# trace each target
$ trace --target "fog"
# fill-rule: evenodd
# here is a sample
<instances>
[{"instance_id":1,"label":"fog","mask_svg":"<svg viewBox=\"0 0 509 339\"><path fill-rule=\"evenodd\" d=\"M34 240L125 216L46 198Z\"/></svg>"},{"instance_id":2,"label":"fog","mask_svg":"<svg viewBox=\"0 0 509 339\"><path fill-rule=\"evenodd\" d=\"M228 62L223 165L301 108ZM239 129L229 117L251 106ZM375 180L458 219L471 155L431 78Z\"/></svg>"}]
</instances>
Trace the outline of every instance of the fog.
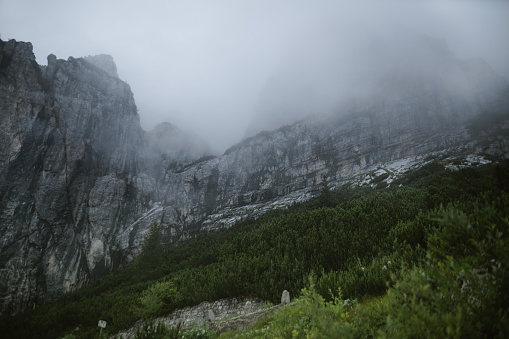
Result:
<instances>
[{"instance_id":1,"label":"fog","mask_svg":"<svg viewBox=\"0 0 509 339\"><path fill-rule=\"evenodd\" d=\"M222 151L256 130L285 123L307 114L332 112L345 98L358 95L368 90L369 79L381 73L388 65L414 58L423 64L412 44L417 36L443 39L455 56L462 59L483 58L502 76L509 78L509 1L298 1L182 1L150 0L142 1L92 0L79 2L60 0L0 0L0 38L32 42L38 63L45 64L47 55L52 53L63 59L104 53L112 55L117 65L119 76L130 84L139 110L142 127L148 131L160 122L167 121L208 141L217 151Z\"/></svg>"}]
</instances>

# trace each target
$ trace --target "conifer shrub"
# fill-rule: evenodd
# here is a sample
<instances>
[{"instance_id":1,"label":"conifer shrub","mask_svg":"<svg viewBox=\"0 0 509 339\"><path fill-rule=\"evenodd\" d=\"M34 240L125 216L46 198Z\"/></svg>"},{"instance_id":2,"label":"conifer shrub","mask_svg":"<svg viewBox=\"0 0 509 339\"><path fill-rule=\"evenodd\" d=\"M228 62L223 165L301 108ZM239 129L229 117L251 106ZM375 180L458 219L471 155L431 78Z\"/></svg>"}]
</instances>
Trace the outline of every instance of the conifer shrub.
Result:
<instances>
[{"instance_id":1,"label":"conifer shrub","mask_svg":"<svg viewBox=\"0 0 509 339\"><path fill-rule=\"evenodd\" d=\"M328 286L344 283L348 286L349 277L342 272L323 274L318 283L302 290L295 306L287 306L281 311L260 322L257 327L237 335L241 338L350 338L369 337L394 338L509 338L509 273L507 269L509 265L509 194L501 191L497 197L489 198L487 193L473 209L463 210L463 203L452 204L429 215L434 224L426 230L427 246L426 254L419 263L409 268L396 265L391 275L390 289L383 296L363 298L360 303L344 299L341 292L331 296L331 290L327 291L330 297L326 299L323 290ZM383 263L388 258L373 261L374 267ZM336 291L343 291L340 286ZM356 266L362 264L358 260Z\"/></svg>"},{"instance_id":2,"label":"conifer shrub","mask_svg":"<svg viewBox=\"0 0 509 339\"><path fill-rule=\"evenodd\" d=\"M170 328L162 322L147 321L142 325L137 327L134 339L181 339L182 335L180 329L180 323L176 327Z\"/></svg>"},{"instance_id":3,"label":"conifer shrub","mask_svg":"<svg viewBox=\"0 0 509 339\"><path fill-rule=\"evenodd\" d=\"M141 293L141 295L138 300L139 304L135 309L138 317L145 319L152 317L165 312L168 312L175 300L176 294L176 289L174 283L171 281L164 281L162 282L157 282Z\"/></svg>"}]
</instances>

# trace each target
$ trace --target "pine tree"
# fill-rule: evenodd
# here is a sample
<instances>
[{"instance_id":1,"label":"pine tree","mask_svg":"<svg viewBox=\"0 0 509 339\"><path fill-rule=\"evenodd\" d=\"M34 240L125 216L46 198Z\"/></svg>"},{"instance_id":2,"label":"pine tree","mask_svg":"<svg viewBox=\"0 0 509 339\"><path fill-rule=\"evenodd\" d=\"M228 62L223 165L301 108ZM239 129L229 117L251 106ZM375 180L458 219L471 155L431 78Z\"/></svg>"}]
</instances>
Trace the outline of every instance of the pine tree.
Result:
<instances>
[{"instance_id":1,"label":"pine tree","mask_svg":"<svg viewBox=\"0 0 509 339\"><path fill-rule=\"evenodd\" d=\"M159 224L158 222L154 222L154 223L150 228L145 237L144 241L142 245L142 250L136 262L139 267L148 273L156 271L161 269L164 264L164 255L165 251L164 246L162 242L162 236Z\"/></svg>"},{"instance_id":2,"label":"pine tree","mask_svg":"<svg viewBox=\"0 0 509 339\"><path fill-rule=\"evenodd\" d=\"M320 205L326 207L332 207L336 205L336 200L328 185L328 179L326 175L324 175L322 181L322 187L320 195L319 200Z\"/></svg>"}]
</instances>

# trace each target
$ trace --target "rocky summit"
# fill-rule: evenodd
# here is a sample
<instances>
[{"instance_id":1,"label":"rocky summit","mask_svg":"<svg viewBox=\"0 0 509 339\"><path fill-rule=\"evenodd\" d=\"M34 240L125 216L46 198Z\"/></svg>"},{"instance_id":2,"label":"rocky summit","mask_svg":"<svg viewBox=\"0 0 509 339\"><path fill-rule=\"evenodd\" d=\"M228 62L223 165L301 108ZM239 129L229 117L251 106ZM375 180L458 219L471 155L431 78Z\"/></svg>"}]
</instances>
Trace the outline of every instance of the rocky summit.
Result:
<instances>
[{"instance_id":1,"label":"rocky summit","mask_svg":"<svg viewBox=\"0 0 509 339\"><path fill-rule=\"evenodd\" d=\"M332 186L354 181L359 177L397 163L415 162L437 153L467 155L509 157L509 84L481 60L462 61L440 49L432 54L432 67L423 72L402 68L392 69L376 79L374 89L368 96L348 101L333 114L313 117L270 131L263 131L233 146L220 156L216 156L206 143L184 133L169 123L161 124L148 133L141 128L133 94L128 84L119 79L112 57L104 55L62 60L50 54L47 66L37 65L30 42L0 41L0 313L7 315L30 309L87 283L134 259L149 227L156 221L160 223L167 243L173 244L201 232L229 226L242 217L311 197L318 191L325 175Z\"/></svg>"}]
</instances>

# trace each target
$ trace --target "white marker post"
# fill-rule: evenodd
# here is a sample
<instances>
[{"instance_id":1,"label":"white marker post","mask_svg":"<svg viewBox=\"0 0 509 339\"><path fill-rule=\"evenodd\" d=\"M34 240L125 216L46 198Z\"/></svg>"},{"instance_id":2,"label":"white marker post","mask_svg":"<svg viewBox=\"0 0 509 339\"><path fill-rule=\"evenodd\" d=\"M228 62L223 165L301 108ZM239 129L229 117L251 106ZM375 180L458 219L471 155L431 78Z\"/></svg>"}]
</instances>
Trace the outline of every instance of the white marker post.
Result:
<instances>
[{"instance_id":1,"label":"white marker post","mask_svg":"<svg viewBox=\"0 0 509 339\"><path fill-rule=\"evenodd\" d=\"M100 327L100 336L102 333L102 329L105 328L106 328L106 323L107 325L106 321L100 320L99 319L98 327Z\"/></svg>"}]
</instances>

